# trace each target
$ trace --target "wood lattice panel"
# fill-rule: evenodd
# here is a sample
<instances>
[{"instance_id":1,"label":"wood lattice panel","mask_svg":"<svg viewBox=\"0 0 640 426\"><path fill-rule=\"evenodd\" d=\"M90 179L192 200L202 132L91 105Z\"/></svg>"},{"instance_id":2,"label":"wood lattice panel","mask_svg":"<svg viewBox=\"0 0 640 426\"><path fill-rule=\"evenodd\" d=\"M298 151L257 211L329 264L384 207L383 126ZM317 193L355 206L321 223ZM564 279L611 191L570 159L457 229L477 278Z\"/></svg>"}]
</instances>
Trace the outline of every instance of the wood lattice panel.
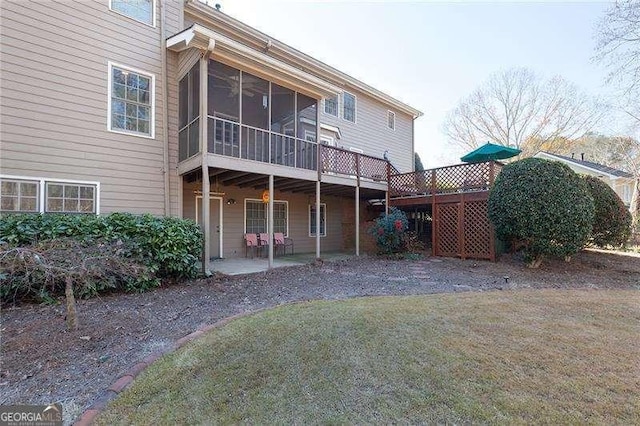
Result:
<instances>
[{"instance_id":1,"label":"wood lattice panel","mask_svg":"<svg viewBox=\"0 0 640 426\"><path fill-rule=\"evenodd\" d=\"M365 155L359 155L360 175L361 177L371 179L377 181L387 181L387 162L383 160L374 157L370 157Z\"/></svg>"},{"instance_id":2,"label":"wood lattice panel","mask_svg":"<svg viewBox=\"0 0 640 426\"><path fill-rule=\"evenodd\" d=\"M436 204L436 215L437 219L436 224L436 247L435 254L439 256L459 256L460 250L458 229L459 219L459 203L448 203L446 204Z\"/></svg>"},{"instance_id":3,"label":"wood lattice panel","mask_svg":"<svg viewBox=\"0 0 640 426\"><path fill-rule=\"evenodd\" d=\"M321 149L322 157L322 172L327 172L339 174L356 175L356 162L354 153L345 150L324 145Z\"/></svg>"},{"instance_id":4,"label":"wood lattice panel","mask_svg":"<svg viewBox=\"0 0 640 426\"><path fill-rule=\"evenodd\" d=\"M492 236L492 228L488 218L488 204L486 200L484 201L465 202L464 207L464 219L463 223L464 233L464 253L465 257L476 258L492 258L492 246L491 242Z\"/></svg>"},{"instance_id":5,"label":"wood lattice panel","mask_svg":"<svg viewBox=\"0 0 640 426\"><path fill-rule=\"evenodd\" d=\"M487 190L489 186L490 172L490 163L471 163L435 169L436 193L441 194L463 191L482 190Z\"/></svg>"},{"instance_id":6,"label":"wood lattice panel","mask_svg":"<svg viewBox=\"0 0 640 426\"><path fill-rule=\"evenodd\" d=\"M446 194L488 191L495 178L502 168L501 164L496 162L464 164L402 174L393 174L390 178L390 197L399 197Z\"/></svg>"}]
</instances>

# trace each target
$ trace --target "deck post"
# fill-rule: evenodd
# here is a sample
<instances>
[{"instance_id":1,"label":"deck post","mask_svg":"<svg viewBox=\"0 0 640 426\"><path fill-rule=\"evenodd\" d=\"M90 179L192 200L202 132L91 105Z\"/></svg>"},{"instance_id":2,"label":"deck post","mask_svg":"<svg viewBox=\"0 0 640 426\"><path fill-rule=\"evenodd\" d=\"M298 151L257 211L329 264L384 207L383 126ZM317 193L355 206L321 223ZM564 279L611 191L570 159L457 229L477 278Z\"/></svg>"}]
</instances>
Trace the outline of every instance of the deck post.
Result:
<instances>
[{"instance_id":1,"label":"deck post","mask_svg":"<svg viewBox=\"0 0 640 426\"><path fill-rule=\"evenodd\" d=\"M360 188L358 184L355 188L355 252L356 256L360 256L360 228L359 230L360 223L360 219L359 215L360 209Z\"/></svg>"},{"instance_id":2,"label":"deck post","mask_svg":"<svg viewBox=\"0 0 640 426\"><path fill-rule=\"evenodd\" d=\"M387 189L385 195L385 215L389 214L390 192L390 187L391 181L390 183L391 172L390 163L388 160L386 165L387 181Z\"/></svg>"},{"instance_id":3,"label":"deck post","mask_svg":"<svg viewBox=\"0 0 640 426\"><path fill-rule=\"evenodd\" d=\"M274 175L269 175L269 191L268 214L268 236L269 240L268 247L268 265L269 269L273 269L274 249L273 241L274 215Z\"/></svg>"},{"instance_id":4,"label":"deck post","mask_svg":"<svg viewBox=\"0 0 640 426\"><path fill-rule=\"evenodd\" d=\"M202 265L202 272L207 276L210 272L209 266L210 256L211 233L210 224L210 184L207 157L208 148L207 139L208 135L207 116L208 107L207 103L208 99L208 58L213 46L209 46L209 49L205 50L202 55L199 62L200 79L199 83L200 87L199 121L200 141L200 154L202 161L201 165L202 169L202 222L204 237L204 243Z\"/></svg>"},{"instance_id":5,"label":"deck post","mask_svg":"<svg viewBox=\"0 0 640 426\"><path fill-rule=\"evenodd\" d=\"M320 259L320 221L321 217L320 212L320 187L321 183L318 179L316 182L316 208L315 212L316 220L316 259Z\"/></svg>"},{"instance_id":6,"label":"deck post","mask_svg":"<svg viewBox=\"0 0 640 426\"><path fill-rule=\"evenodd\" d=\"M437 256L438 254L437 250L438 230L438 221L439 221L436 203L436 191L437 187L436 176L436 171L434 168L431 172L431 192L432 214L432 256Z\"/></svg>"}]
</instances>

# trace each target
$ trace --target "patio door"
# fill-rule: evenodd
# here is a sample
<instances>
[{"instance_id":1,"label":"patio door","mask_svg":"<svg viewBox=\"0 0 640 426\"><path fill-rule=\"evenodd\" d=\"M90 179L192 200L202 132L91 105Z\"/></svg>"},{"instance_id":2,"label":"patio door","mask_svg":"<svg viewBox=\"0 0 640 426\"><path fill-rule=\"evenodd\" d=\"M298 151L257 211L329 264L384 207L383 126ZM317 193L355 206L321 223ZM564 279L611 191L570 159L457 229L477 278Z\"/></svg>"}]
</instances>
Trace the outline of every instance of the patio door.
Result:
<instances>
[{"instance_id":1,"label":"patio door","mask_svg":"<svg viewBox=\"0 0 640 426\"><path fill-rule=\"evenodd\" d=\"M223 231L222 226L223 220L222 201L222 197L210 197L210 255L212 259L223 258ZM202 226L202 196L196 196L196 220L198 224Z\"/></svg>"}]
</instances>

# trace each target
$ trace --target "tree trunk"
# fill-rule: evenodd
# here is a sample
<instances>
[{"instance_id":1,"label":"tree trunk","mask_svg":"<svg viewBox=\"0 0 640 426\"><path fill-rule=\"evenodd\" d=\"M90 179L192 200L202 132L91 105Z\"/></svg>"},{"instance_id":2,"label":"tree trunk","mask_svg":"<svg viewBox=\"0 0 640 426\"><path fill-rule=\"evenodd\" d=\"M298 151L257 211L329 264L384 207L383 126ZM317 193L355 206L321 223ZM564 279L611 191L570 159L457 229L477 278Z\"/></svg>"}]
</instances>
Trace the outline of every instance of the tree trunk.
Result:
<instances>
[{"instance_id":1,"label":"tree trunk","mask_svg":"<svg viewBox=\"0 0 640 426\"><path fill-rule=\"evenodd\" d=\"M77 330L79 326L76 307L76 303L73 291L73 281L71 277L67 275L65 283L66 309L67 307L66 320L67 330Z\"/></svg>"}]
</instances>

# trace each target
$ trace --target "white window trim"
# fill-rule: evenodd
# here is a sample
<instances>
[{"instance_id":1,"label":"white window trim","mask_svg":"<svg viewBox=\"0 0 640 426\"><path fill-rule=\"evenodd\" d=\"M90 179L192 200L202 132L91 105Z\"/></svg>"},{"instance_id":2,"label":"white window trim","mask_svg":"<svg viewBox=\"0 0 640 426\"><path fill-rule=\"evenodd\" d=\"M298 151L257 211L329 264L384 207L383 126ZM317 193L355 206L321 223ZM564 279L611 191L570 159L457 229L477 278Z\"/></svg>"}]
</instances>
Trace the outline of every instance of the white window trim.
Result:
<instances>
[{"instance_id":1,"label":"white window trim","mask_svg":"<svg viewBox=\"0 0 640 426\"><path fill-rule=\"evenodd\" d=\"M344 98L343 98L342 103L342 108L340 108L340 115L342 119L342 120L346 121L350 123L357 124L357 103L358 103L356 95L350 92L344 91L342 98L346 94L353 96L354 100L354 120L352 121L348 120L344 118Z\"/></svg>"},{"instance_id":2,"label":"white window trim","mask_svg":"<svg viewBox=\"0 0 640 426\"><path fill-rule=\"evenodd\" d=\"M95 197L95 214L100 215L100 182L96 181L86 181L65 179L34 177L9 175L0 174L0 179L21 180L30 181L39 183L38 193L39 197L38 204L39 209L38 213L42 214L46 213L45 209L46 199L46 183L52 183L88 185L95 186L96 190Z\"/></svg>"},{"instance_id":3,"label":"white window trim","mask_svg":"<svg viewBox=\"0 0 640 426\"><path fill-rule=\"evenodd\" d=\"M108 109L107 114L107 130L114 133L151 139L155 139L155 75L151 73L117 63L108 60L108 94L107 105ZM140 133L130 132L112 128L112 73L113 67L115 67L136 73L137 74L141 74L151 78L151 98L150 102L151 110L151 115L150 126L151 134L147 135Z\"/></svg>"},{"instance_id":4,"label":"white window trim","mask_svg":"<svg viewBox=\"0 0 640 426\"><path fill-rule=\"evenodd\" d=\"M315 206L315 203L308 205L308 236L310 237L314 237L315 239L316 235L312 233L311 232L311 220L312 208L316 207ZM323 209L323 205L324 207L324 222L325 224L324 233L320 234L320 237L326 237L327 233L327 210L326 203L320 203L321 211L322 213ZM319 224L317 224L316 228L316 232L318 230L319 226Z\"/></svg>"},{"instance_id":5,"label":"white window trim","mask_svg":"<svg viewBox=\"0 0 640 426\"><path fill-rule=\"evenodd\" d=\"M259 202L263 204L267 204L269 203L264 203L262 199L245 198L244 200L243 215L244 213L243 226L243 234L247 233L246 225L247 213L247 201L255 202ZM287 227L286 232L284 236L287 237L289 236L289 202L285 200L275 200L274 198L273 203L282 203L286 205L286 221ZM269 224L269 219L267 215L267 233L270 233L268 228Z\"/></svg>"},{"instance_id":6,"label":"white window trim","mask_svg":"<svg viewBox=\"0 0 640 426\"><path fill-rule=\"evenodd\" d=\"M109 0L109 10L121 16L125 17L134 21L148 26L154 28L156 27L156 14L157 0L152 0L152 23L145 22L123 13L117 10L113 9L112 4L112 0Z\"/></svg>"},{"instance_id":7,"label":"white window trim","mask_svg":"<svg viewBox=\"0 0 640 426\"><path fill-rule=\"evenodd\" d=\"M336 114L333 114L326 112L326 98L323 99L323 106L322 110L323 114L334 117L338 118L340 115L340 95L336 95Z\"/></svg>"},{"instance_id":8,"label":"white window trim","mask_svg":"<svg viewBox=\"0 0 640 426\"><path fill-rule=\"evenodd\" d=\"M29 179L19 179L0 176L0 181L4 181L4 180L20 184L21 183L28 183L37 185L36 203L36 210L12 210L0 211L0 212L5 213L27 214L32 213L38 213L40 210L40 202L41 198L40 193L40 184L39 180L33 178ZM19 204L22 198L20 194L20 188L18 188L18 196L8 196L12 198L16 197ZM0 195L0 199L3 197ZM32 196L27 198L33 198Z\"/></svg>"},{"instance_id":9,"label":"white window trim","mask_svg":"<svg viewBox=\"0 0 640 426\"><path fill-rule=\"evenodd\" d=\"M396 115L394 111L388 110L387 113L387 129L395 131L396 129ZM389 117L392 116L393 118L393 122L392 120L393 125L391 128L389 125Z\"/></svg>"},{"instance_id":10,"label":"white window trim","mask_svg":"<svg viewBox=\"0 0 640 426\"><path fill-rule=\"evenodd\" d=\"M317 142L316 132L315 131L305 130L305 141L312 142L314 143ZM314 141L312 141L308 139L309 136L313 137Z\"/></svg>"}]
</instances>

